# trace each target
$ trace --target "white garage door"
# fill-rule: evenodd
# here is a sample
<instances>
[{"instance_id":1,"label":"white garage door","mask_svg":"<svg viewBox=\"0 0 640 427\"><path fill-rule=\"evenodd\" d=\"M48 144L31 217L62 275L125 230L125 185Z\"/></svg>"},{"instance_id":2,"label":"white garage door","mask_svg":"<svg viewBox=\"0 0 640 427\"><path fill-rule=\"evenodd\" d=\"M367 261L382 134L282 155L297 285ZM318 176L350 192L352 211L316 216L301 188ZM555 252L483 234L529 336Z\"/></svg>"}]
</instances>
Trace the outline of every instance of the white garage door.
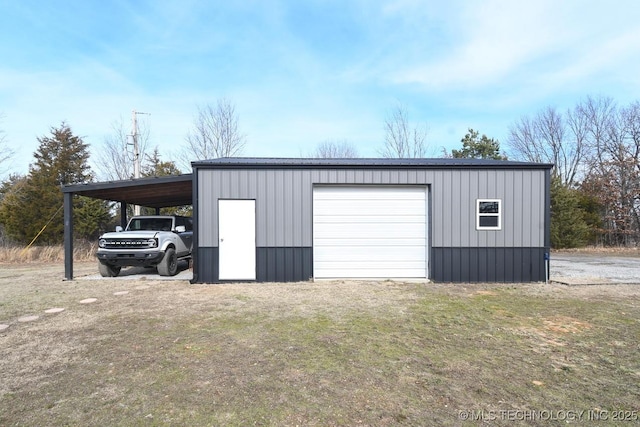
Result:
<instances>
[{"instance_id":1,"label":"white garage door","mask_svg":"<svg viewBox=\"0 0 640 427\"><path fill-rule=\"evenodd\" d=\"M313 224L314 278L427 278L427 187L401 187L361 186L359 187L315 187L313 194Z\"/></svg>"}]
</instances>

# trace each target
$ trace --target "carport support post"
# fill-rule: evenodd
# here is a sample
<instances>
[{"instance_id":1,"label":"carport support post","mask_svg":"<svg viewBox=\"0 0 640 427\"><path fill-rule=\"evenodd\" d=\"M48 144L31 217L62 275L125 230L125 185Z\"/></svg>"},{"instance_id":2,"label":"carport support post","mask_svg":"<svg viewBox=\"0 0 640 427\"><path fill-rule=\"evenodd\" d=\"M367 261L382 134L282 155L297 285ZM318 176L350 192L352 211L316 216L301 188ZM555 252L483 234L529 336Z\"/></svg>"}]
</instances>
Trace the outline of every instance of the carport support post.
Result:
<instances>
[{"instance_id":1,"label":"carport support post","mask_svg":"<svg viewBox=\"0 0 640 427\"><path fill-rule=\"evenodd\" d=\"M65 270L65 280L73 280L73 197L74 193L69 193L65 192L63 204L64 208L64 248Z\"/></svg>"},{"instance_id":2,"label":"carport support post","mask_svg":"<svg viewBox=\"0 0 640 427\"><path fill-rule=\"evenodd\" d=\"M121 201L120 214L120 224L123 229L125 229L127 225L127 203L123 201L122 203Z\"/></svg>"}]
</instances>

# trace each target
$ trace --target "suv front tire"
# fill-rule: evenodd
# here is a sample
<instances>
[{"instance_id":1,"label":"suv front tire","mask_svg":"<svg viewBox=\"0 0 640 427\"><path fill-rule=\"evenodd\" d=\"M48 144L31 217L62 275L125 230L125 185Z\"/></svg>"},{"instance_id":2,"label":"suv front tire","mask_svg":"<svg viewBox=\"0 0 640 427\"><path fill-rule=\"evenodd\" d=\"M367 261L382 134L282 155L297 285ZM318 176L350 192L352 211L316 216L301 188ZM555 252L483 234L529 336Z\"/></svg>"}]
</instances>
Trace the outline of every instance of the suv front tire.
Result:
<instances>
[{"instance_id":1,"label":"suv front tire","mask_svg":"<svg viewBox=\"0 0 640 427\"><path fill-rule=\"evenodd\" d=\"M121 267L115 266L113 266L99 262L99 271L102 277L117 277L121 271Z\"/></svg>"},{"instance_id":2,"label":"suv front tire","mask_svg":"<svg viewBox=\"0 0 640 427\"><path fill-rule=\"evenodd\" d=\"M158 264L157 268L159 275L164 276L173 276L177 274L177 270L178 264L176 252L174 248L168 248L166 251L162 261Z\"/></svg>"}]
</instances>

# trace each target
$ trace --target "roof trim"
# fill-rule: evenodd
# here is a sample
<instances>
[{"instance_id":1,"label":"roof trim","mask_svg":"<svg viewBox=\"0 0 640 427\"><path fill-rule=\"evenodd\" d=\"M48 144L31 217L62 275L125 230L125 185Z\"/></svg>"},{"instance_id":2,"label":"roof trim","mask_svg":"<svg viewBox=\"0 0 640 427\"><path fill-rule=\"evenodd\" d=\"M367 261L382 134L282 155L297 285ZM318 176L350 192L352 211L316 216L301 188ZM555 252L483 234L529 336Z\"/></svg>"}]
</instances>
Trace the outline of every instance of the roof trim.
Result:
<instances>
[{"instance_id":1,"label":"roof trim","mask_svg":"<svg viewBox=\"0 0 640 427\"><path fill-rule=\"evenodd\" d=\"M106 181L94 183L95 182L76 184L67 184L62 187L62 193L77 193L84 190L91 190L111 188L124 188L145 185L161 184L175 182L192 181L192 174L181 174L183 175L178 175L155 177L148 177L135 179L125 180Z\"/></svg>"},{"instance_id":2,"label":"roof trim","mask_svg":"<svg viewBox=\"0 0 640 427\"><path fill-rule=\"evenodd\" d=\"M239 168L246 169L270 169L277 168L296 169L333 168L356 169L368 168L385 169L393 168L410 169L473 169L477 168L484 169L551 169L554 164L481 159L428 158L412 159L357 158L343 159L286 158L237 158L223 158L191 162L193 168L212 169L235 169Z\"/></svg>"}]
</instances>

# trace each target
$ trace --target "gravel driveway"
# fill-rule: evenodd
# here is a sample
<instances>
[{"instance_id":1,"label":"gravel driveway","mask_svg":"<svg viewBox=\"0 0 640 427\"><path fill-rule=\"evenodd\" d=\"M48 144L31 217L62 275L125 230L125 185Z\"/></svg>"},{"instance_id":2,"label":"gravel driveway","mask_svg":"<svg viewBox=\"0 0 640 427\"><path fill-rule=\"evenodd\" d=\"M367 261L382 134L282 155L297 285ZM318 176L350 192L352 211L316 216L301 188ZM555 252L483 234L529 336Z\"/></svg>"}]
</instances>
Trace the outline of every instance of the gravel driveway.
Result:
<instances>
[{"instance_id":1,"label":"gravel driveway","mask_svg":"<svg viewBox=\"0 0 640 427\"><path fill-rule=\"evenodd\" d=\"M635 283L640 284L640 258L632 257L613 256L604 254L583 254L561 253L552 253L551 258L551 280L562 283L573 284L631 283Z\"/></svg>"},{"instance_id":2,"label":"gravel driveway","mask_svg":"<svg viewBox=\"0 0 640 427\"><path fill-rule=\"evenodd\" d=\"M604 253L572 253L562 252L560 253L552 253L550 271L551 281L568 284L610 284L615 283L640 284L640 257L626 256L616 256ZM192 280L192 272L186 264L181 264L178 275L170 277L163 277L158 275L156 269L147 269L140 267L133 267L125 268L117 278L108 278L112 280L116 279L125 280L136 279L159 280ZM93 274L85 275L78 275L76 279L98 280L103 279L97 272L97 265Z\"/></svg>"},{"instance_id":3,"label":"gravel driveway","mask_svg":"<svg viewBox=\"0 0 640 427\"><path fill-rule=\"evenodd\" d=\"M156 268L134 267L123 267L120 274L116 277L103 278L98 272L97 263L92 274L86 275L75 275L75 279L80 280L142 280L191 280L193 277L193 273L186 261L178 261L178 273L174 276L160 276L158 273Z\"/></svg>"}]
</instances>

